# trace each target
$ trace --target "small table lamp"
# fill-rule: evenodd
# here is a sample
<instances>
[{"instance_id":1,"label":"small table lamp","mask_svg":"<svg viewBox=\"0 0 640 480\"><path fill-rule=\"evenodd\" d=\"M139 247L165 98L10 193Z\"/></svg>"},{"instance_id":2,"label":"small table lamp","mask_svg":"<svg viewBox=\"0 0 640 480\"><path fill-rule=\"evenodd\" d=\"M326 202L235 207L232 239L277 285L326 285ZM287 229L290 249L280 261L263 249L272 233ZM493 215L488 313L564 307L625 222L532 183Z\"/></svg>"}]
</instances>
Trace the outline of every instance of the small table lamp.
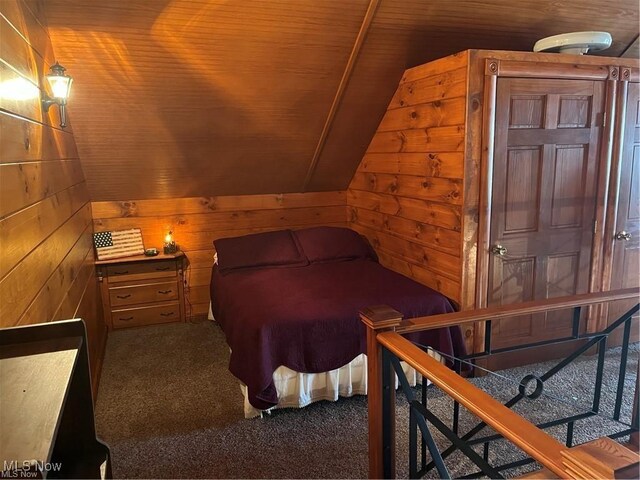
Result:
<instances>
[{"instance_id":1,"label":"small table lamp","mask_svg":"<svg viewBox=\"0 0 640 480\"><path fill-rule=\"evenodd\" d=\"M164 249L163 247L164 254L173 254L177 252L177 247L175 242L173 238L172 231L169 231L165 237L164 240Z\"/></svg>"}]
</instances>

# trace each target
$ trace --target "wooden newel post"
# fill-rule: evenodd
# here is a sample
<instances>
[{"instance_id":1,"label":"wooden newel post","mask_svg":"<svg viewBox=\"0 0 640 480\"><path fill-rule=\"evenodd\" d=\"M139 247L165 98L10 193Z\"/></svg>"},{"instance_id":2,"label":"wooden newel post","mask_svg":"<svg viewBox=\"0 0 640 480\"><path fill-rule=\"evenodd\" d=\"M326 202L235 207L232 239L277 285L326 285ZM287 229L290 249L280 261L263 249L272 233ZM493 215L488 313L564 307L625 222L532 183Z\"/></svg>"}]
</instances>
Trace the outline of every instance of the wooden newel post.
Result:
<instances>
[{"instance_id":1,"label":"wooden newel post","mask_svg":"<svg viewBox=\"0 0 640 480\"><path fill-rule=\"evenodd\" d=\"M368 386L368 428L369 458L369 478L395 478L395 374L389 362L383 362L383 347L377 342L377 334L383 331L393 330L400 325L403 315L389 306L379 306L369 307L360 311L360 318L367 328Z\"/></svg>"}]
</instances>

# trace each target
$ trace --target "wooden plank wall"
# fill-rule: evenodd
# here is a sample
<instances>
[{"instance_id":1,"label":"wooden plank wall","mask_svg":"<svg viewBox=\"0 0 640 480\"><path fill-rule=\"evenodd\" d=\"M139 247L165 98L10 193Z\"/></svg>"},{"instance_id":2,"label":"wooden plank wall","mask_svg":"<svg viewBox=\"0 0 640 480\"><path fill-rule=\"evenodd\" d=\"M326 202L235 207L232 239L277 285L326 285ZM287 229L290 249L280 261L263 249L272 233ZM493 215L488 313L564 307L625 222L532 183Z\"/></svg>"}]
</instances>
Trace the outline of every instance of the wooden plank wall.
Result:
<instances>
[{"instance_id":1,"label":"wooden plank wall","mask_svg":"<svg viewBox=\"0 0 640 480\"><path fill-rule=\"evenodd\" d=\"M106 336L106 328L99 313L100 303L93 262L91 207L84 177L72 132L60 130L56 106L44 115L40 105L42 81L54 59L45 21L38 1L4 0L0 3L0 91L0 261L0 328L80 317L84 319L87 325L90 357L94 387L97 383ZM18 90L24 93L20 99L14 96Z\"/></svg>"},{"instance_id":2,"label":"wooden plank wall","mask_svg":"<svg viewBox=\"0 0 640 480\"><path fill-rule=\"evenodd\" d=\"M94 231L117 230L137 227L142 229L145 248L153 247L162 248L163 238L168 230L173 230L176 243L186 254L189 261L186 277L187 314L191 317L207 315L209 306L209 285L214 256L213 241L218 238L228 237L287 228L299 228L322 225L346 226L346 192L312 192L310 193L206 197L92 202Z\"/></svg>"},{"instance_id":3,"label":"wooden plank wall","mask_svg":"<svg viewBox=\"0 0 640 480\"><path fill-rule=\"evenodd\" d=\"M433 288L459 303L461 298L461 225L463 197L467 63L467 56L463 54L448 57L406 71L370 144L350 184L347 195L347 201L350 226L369 238L384 265Z\"/></svg>"}]
</instances>

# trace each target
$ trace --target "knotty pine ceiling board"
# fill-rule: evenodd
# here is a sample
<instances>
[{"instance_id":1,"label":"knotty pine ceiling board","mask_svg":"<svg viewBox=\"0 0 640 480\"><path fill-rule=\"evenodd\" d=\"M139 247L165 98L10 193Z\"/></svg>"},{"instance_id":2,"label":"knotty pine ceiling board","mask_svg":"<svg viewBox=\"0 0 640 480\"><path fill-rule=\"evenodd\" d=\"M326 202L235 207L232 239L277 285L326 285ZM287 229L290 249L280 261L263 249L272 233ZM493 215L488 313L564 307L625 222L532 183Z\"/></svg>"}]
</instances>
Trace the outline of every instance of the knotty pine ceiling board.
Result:
<instances>
[{"instance_id":1,"label":"knotty pine ceiling board","mask_svg":"<svg viewBox=\"0 0 640 480\"><path fill-rule=\"evenodd\" d=\"M367 0L238 1L218 0L46 0L49 29L58 58L75 78L69 109L80 154L93 200L109 200L287 192L300 191L329 107L335 93L368 4Z\"/></svg>"},{"instance_id":2,"label":"knotty pine ceiling board","mask_svg":"<svg viewBox=\"0 0 640 480\"><path fill-rule=\"evenodd\" d=\"M622 0L614 2L605 2L598 0L519 0L515 1L495 0L480 1L462 0L450 1L382 0L371 27L321 155L307 189L311 191L321 189L343 189L347 187L384 113L405 69L470 48L532 51L534 44L539 38L565 32L585 30L602 30L611 32L613 39L612 47L601 53L610 56L620 56L638 35L638 0Z\"/></svg>"},{"instance_id":3,"label":"knotty pine ceiling board","mask_svg":"<svg viewBox=\"0 0 640 480\"><path fill-rule=\"evenodd\" d=\"M615 42L605 55L620 56L638 35L638 0L607 2L600 0L506 0L468 1L380 0L315 166L312 159L368 5L368 0L100 0L46 0L45 6L56 55L76 79L69 108L80 155L93 200L112 200L333 190L346 188L392 96L404 69L469 48L530 50L538 38L563 32L582 30L611 31Z\"/></svg>"}]
</instances>

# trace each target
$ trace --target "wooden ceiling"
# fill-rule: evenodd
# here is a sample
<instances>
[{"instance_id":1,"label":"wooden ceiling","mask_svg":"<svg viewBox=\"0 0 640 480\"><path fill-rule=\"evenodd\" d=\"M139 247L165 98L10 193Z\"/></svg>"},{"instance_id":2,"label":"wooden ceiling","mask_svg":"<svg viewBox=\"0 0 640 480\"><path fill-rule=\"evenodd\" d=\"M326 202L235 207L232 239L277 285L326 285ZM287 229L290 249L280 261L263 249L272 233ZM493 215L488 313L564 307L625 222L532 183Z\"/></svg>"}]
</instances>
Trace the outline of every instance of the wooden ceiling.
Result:
<instances>
[{"instance_id":1,"label":"wooden ceiling","mask_svg":"<svg viewBox=\"0 0 640 480\"><path fill-rule=\"evenodd\" d=\"M638 37L638 0L490 0L486 1L350 0L46 0L45 5L49 29L57 58L75 79L69 110L79 151L93 200L117 200L333 190L346 188L384 112L404 69L468 48L529 50L538 38L567 31L610 30L615 42L606 54L621 56Z\"/></svg>"}]
</instances>

